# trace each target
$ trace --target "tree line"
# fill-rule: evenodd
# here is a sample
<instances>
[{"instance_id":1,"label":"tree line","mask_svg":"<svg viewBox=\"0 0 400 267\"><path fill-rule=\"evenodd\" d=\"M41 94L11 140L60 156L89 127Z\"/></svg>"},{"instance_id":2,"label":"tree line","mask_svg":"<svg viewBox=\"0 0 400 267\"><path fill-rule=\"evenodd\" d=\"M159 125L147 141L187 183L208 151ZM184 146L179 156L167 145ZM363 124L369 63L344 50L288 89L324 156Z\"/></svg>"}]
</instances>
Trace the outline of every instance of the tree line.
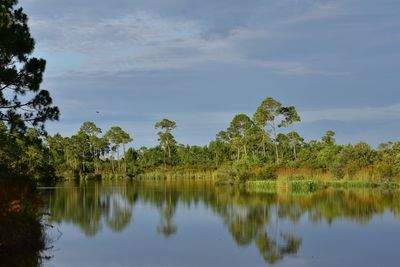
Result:
<instances>
[{"instance_id":1,"label":"tree line","mask_svg":"<svg viewBox=\"0 0 400 267\"><path fill-rule=\"evenodd\" d=\"M360 172L366 172L380 179L392 179L400 175L400 142L390 142L381 144L375 149L363 142L345 145L336 144L335 133L329 130L320 140L313 140L306 142L293 128L293 124L301 120L294 106L285 106L275 99L268 97L256 108L252 118L245 114L239 114L234 116L227 129L219 132L214 139L204 146L178 144L173 132L177 126L175 121L164 119L155 123L159 143L153 147L127 148L128 144L132 144L133 138L120 127L115 126L104 132L92 122L84 122L77 133L69 137L64 137L59 134L47 135L43 140L42 151L46 151L49 165L54 167L55 173L60 176L90 174L96 175L107 174L117 176L134 177L144 173L157 170L184 169L226 169L237 171L233 175L245 175L244 180L256 178L257 170L260 175L259 179L273 179L276 168L311 169L330 173L337 178L350 177Z\"/></svg>"}]
</instances>

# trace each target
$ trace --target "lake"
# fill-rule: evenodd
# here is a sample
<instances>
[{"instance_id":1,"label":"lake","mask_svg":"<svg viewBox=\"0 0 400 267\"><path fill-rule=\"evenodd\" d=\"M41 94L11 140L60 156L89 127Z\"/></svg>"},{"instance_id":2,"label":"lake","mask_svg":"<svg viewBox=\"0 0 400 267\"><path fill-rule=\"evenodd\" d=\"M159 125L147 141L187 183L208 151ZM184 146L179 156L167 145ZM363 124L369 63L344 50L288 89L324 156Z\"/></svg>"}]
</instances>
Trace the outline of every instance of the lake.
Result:
<instances>
[{"instance_id":1,"label":"lake","mask_svg":"<svg viewBox=\"0 0 400 267\"><path fill-rule=\"evenodd\" d=\"M231 187L216 187L209 181L184 180L186 181L110 182L62 183L53 188L42 188L46 199L46 206L51 215L48 222L55 227L48 230L48 237L53 248L45 253L53 257L42 265L59 267L68 266L90 267L165 266L183 267L188 266L244 266L353 266L399 266L400 222L400 192L375 189L355 190L329 190L312 193L292 194L287 192L269 193L250 193L243 189Z\"/></svg>"}]
</instances>

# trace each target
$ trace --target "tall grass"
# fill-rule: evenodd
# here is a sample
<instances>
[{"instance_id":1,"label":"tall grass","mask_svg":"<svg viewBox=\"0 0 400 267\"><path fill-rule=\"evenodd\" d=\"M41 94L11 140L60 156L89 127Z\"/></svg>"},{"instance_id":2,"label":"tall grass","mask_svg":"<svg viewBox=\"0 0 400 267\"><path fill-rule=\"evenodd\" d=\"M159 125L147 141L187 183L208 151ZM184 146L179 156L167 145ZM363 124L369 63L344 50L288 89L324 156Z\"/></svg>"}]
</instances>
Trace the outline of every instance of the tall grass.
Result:
<instances>
[{"instance_id":1,"label":"tall grass","mask_svg":"<svg viewBox=\"0 0 400 267\"><path fill-rule=\"evenodd\" d=\"M314 192L320 190L328 189L332 188L337 189L355 189L370 188L393 189L400 189L400 185L397 183L379 183L356 181L328 181L304 180L289 180L279 179L275 181L264 180L266 181L248 181L246 184L247 190L254 192L280 192L301 193Z\"/></svg>"},{"instance_id":2,"label":"tall grass","mask_svg":"<svg viewBox=\"0 0 400 267\"><path fill-rule=\"evenodd\" d=\"M136 176L135 179L144 180L176 180L183 179L181 180L194 179L212 179L215 169L198 169L172 168L170 169L159 169L143 173Z\"/></svg>"}]
</instances>

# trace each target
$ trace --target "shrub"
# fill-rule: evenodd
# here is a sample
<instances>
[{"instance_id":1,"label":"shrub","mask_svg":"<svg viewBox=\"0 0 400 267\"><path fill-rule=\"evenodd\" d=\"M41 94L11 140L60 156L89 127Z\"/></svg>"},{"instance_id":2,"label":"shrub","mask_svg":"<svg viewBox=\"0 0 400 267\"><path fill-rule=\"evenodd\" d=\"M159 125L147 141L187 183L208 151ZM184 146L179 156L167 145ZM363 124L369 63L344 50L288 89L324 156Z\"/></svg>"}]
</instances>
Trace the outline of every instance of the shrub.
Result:
<instances>
[{"instance_id":1,"label":"shrub","mask_svg":"<svg viewBox=\"0 0 400 267\"><path fill-rule=\"evenodd\" d=\"M309 180L307 181L294 181L290 182L289 187L290 185L290 190L293 192L301 193L302 192L304 193L309 192L313 192L317 190L319 186L318 185L316 182Z\"/></svg>"},{"instance_id":2,"label":"shrub","mask_svg":"<svg viewBox=\"0 0 400 267\"><path fill-rule=\"evenodd\" d=\"M277 178L276 171L276 167L272 165L265 165L261 170L256 176L256 180L276 180Z\"/></svg>"},{"instance_id":3,"label":"shrub","mask_svg":"<svg viewBox=\"0 0 400 267\"><path fill-rule=\"evenodd\" d=\"M252 178L253 174L250 171L246 170L240 170L235 176L235 181L239 183L243 183L248 181Z\"/></svg>"},{"instance_id":4,"label":"shrub","mask_svg":"<svg viewBox=\"0 0 400 267\"><path fill-rule=\"evenodd\" d=\"M377 179L385 180L389 180L393 178L394 176L394 171L393 164L392 164L385 162L378 162L380 163L376 163L374 167L374 174L379 178Z\"/></svg>"},{"instance_id":5,"label":"shrub","mask_svg":"<svg viewBox=\"0 0 400 267\"><path fill-rule=\"evenodd\" d=\"M231 168L223 167L219 169L214 173L213 177L215 180L215 184L218 185L230 185L234 183L235 172L234 174Z\"/></svg>"}]
</instances>

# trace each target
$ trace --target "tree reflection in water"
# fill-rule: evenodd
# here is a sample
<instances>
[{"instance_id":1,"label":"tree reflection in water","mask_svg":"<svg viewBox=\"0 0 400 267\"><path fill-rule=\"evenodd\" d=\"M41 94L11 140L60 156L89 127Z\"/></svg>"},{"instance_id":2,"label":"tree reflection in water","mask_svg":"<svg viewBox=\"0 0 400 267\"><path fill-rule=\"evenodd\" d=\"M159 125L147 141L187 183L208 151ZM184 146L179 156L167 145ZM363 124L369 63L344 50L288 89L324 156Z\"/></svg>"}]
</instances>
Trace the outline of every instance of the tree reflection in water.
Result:
<instances>
[{"instance_id":1,"label":"tree reflection in water","mask_svg":"<svg viewBox=\"0 0 400 267\"><path fill-rule=\"evenodd\" d=\"M303 217L314 223L325 221L331 224L336 220L343 218L360 223L367 223L374 215L389 211L396 216L400 216L400 191L360 190L328 190L311 194L293 195L286 193L269 194L251 193L235 188L213 186L211 181L185 181L112 182L95 182L76 184L65 183L59 186L48 196L49 209L54 223L70 222L80 227L85 235L89 237L94 236L99 233L104 225L114 232L122 232L131 223L135 205L138 201L156 208L159 213L160 220L156 228L157 232L168 238L177 233L178 226L173 221L178 204L190 207L195 204L202 203L221 219L237 245L244 246L255 244L266 263L273 265L287 256L295 256L301 247L302 239L296 235L295 226L299 221ZM282 225L289 224L293 226L291 231Z\"/></svg>"},{"instance_id":2,"label":"tree reflection in water","mask_svg":"<svg viewBox=\"0 0 400 267\"><path fill-rule=\"evenodd\" d=\"M104 183L83 183L78 185L70 183L66 183L55 189L49 196L48 202L51 215L51 222L61 223L62 222L69 222L78 225L86 236L90 237L94 236L101 231L104 222L110 230L120 232L130 224L132 217L132 213L134 204L137 200L137 192L126 186L116 186L112 184Z\"/></svg>"}]
</instances>

